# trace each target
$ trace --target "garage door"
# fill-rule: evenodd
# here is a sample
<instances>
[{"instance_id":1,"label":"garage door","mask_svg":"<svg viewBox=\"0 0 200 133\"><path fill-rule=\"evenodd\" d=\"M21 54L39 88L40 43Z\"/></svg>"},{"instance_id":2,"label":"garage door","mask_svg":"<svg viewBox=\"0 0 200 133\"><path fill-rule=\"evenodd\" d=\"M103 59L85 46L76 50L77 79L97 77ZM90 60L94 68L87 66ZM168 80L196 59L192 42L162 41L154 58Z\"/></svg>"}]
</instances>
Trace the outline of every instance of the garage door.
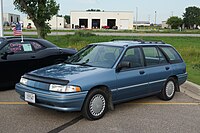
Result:
<instances>
[{"instance_id":1,"label":"garage door","mask_svg":"<svg viewBox=\"0 0 200 133\"><path fill-rule=\"evenodd\" d=\"M120 19L120 27L118 28L123 29L128 29L129 21L129 19Z\"/></svg>"}]
</instances>

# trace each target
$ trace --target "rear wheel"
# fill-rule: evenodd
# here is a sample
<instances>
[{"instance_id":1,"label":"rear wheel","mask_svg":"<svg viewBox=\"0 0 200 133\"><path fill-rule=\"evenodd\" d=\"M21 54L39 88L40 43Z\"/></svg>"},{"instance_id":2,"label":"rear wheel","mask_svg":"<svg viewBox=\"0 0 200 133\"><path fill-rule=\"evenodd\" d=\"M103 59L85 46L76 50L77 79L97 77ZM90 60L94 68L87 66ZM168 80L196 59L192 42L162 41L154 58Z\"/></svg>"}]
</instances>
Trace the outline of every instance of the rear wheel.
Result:
<instances>
[{"instance_id":1,"label":"rear wheel","mask_svg":"<svg viewBox=\"0 0 200 133\"><path fill-rule=\"evenodd\" d=\"M106 94L103 90L97 89L93 90L88 94L88 95L85 101L83 106L82 111L83 116L89 120L95 120L99 119L103 117L107 110L107 98Z\"/></svg>"},{"instance_id":2,"label":"rear wheel","mask_svg":"<svg viewBox=\"0 0 200 133\"><path fill-rule=\"evenodd\" d=\"M174 97L176 89L178 88L176 88L177 86L174 78L170 77L172 78L169 78L166 82L164 87L161 92L159 96L162 100L170 100Z\"/></svg>"}]
</instances>

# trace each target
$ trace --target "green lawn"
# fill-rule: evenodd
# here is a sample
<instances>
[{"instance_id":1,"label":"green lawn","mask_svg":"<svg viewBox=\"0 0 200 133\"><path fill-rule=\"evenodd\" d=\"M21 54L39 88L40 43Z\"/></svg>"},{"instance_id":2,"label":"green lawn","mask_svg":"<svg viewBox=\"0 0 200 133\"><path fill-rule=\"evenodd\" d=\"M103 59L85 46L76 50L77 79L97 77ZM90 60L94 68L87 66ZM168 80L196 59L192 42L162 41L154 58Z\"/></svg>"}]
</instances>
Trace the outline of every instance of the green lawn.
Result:
<instances>
[{"instance_id":1,"label":"green lawn","mask_svg":"<svg viewBox=\"0 0 200 133\"><path fill-rule=\"evenodd\" d=\"M103 36L99 36L81 35L69 35L65 36L57 36L59 37L53 36L48 36L47 39L48 40L52 42L61 47L71 48L75 48L80 49L86 45L90 43L94 43L99 42L109 41L113 39L125 39L123 38L130 39L135 39L154 40L161 40L165 42L166 43L172 44L179 52L181 54L187 65L188 79L188 80L198 84L200 85L200 38L196 37L123 37Z\"/></svg>"},{"instance_id":2,"label":"green lawn","mask_svg":"<svg viewBox=\"0 0 200 133\"><path fill-rule=\"evenodd\" d=\"M161 40L165 42L165 43L172 44L178 51L181 55L185 61L187 65L188 79L190 81L200 85L200 38L198 37L133 37L128 37L108 36L97 36L93 35L89 32L85 34L85 32L83 33L74 35L56 36L48 36L46 39L55 44L58 46L65 48L75 48L79 50L80 49L90 43L103 42L109 41L113 39L134 39L153 40Z\"/></svg>"},{"instance_id":3,"label":"green lawn","mask_svg":"<svg viewBox=\"0 0 200 133\"><path fill-rule=\"evenodd\" d=\"M118 33L163 33L180 34L200 34L200 30L198 29L194 29L196 30L192 29L192 30L188 29L184 29L181 31L178 29L163 29L156 27L158 28L152 27L141 27L136 30L132 29L134 30L120 30L104 29L92 29L86 30L83 31L97 32L109 32L113 33L111 32ZM79 29L80 30L76 29L66 29L64 30L51 30L51 32L73 32L82 31L84 30ZM36 32L36 29L23 29L23 32ZM12 32L12 30L8 29L3 31L8 31Z\"/></svg>"}]
</instances>

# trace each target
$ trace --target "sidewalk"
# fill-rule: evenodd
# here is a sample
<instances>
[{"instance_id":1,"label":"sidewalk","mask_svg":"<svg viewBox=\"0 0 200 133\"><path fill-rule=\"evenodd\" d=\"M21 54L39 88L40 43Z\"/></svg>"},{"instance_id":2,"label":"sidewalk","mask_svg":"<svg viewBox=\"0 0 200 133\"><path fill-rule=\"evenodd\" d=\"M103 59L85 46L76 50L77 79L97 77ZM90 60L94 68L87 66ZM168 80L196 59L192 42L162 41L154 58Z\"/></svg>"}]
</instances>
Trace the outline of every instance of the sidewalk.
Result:
<instances>
[{"instance_id":1,"label":"sidewalk","mask_svg":"<svg viewBox=\"0 0 200 133\"><path fill-rule=\"evenodd\" d=\"M191 97L195 99L200 100L200 86L189 81L187 81L182 85L181 86L181 92L186 94Z\"/></svg>"}]
</instances>

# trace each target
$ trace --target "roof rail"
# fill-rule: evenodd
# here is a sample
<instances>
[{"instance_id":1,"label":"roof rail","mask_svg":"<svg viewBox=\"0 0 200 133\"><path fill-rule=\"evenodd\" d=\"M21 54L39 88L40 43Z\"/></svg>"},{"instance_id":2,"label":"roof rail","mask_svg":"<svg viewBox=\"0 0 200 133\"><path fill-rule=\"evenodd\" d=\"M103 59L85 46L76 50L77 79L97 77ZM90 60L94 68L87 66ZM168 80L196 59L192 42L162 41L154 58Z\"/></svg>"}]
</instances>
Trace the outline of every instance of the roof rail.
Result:
<instances>
[{"instance_id":1,"label":"roof rail","mask_svg":"<svg viewBox=\"0 0 200 133\"><path fill-rule=\"evenodd\" d=\"M161 39L161 41L145 41L142 43L150 44L154 44L152 43L157 44L165 44L165 41L164 43Z\"/></svg>"},{"instance_id":2,"label":"roof rail","mask_svg":"<svg viewBox=\"0 0 200 133\"><path fill-rule=\"evenodd\" d=\"M144 40L140 39L113 39L110 41L137 41L142 43L145 42Z\"/></svg>"},{"instance_id":3,"label":"roof rail","mask_svg":"<svg viewBox=\"0 0 200 133\"><path fill-rule=\"evenodd\" d=\"M155 40L147 41L140 39L113 39L110 41L136 41L141 43L150 44L164 44L166 43L161 40Z\"/></svg>"}]
</instances>

